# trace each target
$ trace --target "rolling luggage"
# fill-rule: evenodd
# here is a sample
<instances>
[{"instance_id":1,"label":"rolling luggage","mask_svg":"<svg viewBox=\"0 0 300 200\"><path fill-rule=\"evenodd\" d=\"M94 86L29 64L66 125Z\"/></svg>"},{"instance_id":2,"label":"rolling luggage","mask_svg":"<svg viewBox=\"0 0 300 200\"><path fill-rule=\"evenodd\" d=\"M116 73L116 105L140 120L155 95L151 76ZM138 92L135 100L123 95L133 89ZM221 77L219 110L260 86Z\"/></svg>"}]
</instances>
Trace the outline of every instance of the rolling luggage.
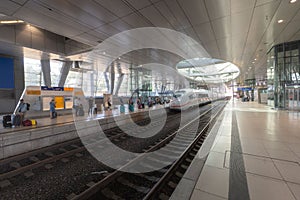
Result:
<instances>
[{"instance_id":1,"label":"rolling luggage","mask_svg":"<svg viewBox=\"0 0 300 200\"><path fill-rule=\"evenodd\" d=\"M84 116L84 111L82 107L80 107L78 111L78 115L80 116Z\"/></svg>"},{"instance_id":2,"label":"rolling luggage","mask_svg":"<svg viewBox=\"0 0 300 200\"><path fill-rule=\"evenodd\" d=\"M32 125L37 125L37 121L33 119L31 121Z\"/></svg>"},{"instance_id":3,"label":"rolling luggage","mask_svg":"<svg viewBox=\"0 0 300 200\"><path fill-rule=\"evenodd\" d=\"M134 112L134 105L129 104L131 105L129 105L129 110L130 112Z\"/></svg>"},{"instance_id":4,"label":"rolling luggage","mask_svg":"<svg viewBox=\"0 0 300 200\"><path fill-rule=\"evenodd\" d=\"M52 112L52 118L57 118L57 112Z\"/></svg>"},{"instance_id":5,"label":"rolling luggage","mask_svg":"<svg viewBox=\"0 0 300 200\"><path fill-rule=\"evenodd\" d=\"M125 113L125 106L124 105L120 105L120 113Z\"/></svg>"},{"instance_id":6,"label":"rolling luggage","mask_svg":"<svg viewBox=\"0 0 300 200\"><path fill-rule=\"evenodd\" d=\"M19 114L15 114L17 115L12 115L12 125L16 126L20 126L21 124L21 115Z\"/></svg>"},{"instance_id":7,"label":"rolling luggage","mask_svg":"<svg viewBox=\"0 0 300 200\"><path fill-rule=\"evenodd\" d=\"M25 120L22 122L23 126L32 126L31 120Z\"/></svg>"},{"instance_id":8,"label":"rolling luggage","mask_svg":"<svg viewBox=\"0 0 300 200\"><path fill-rule=\"evenodd\" d=\"M12 127L11 116L12 115L7 115L3 116L3 126L4 128L8 127Z\"/></svg>"}]
</instances>

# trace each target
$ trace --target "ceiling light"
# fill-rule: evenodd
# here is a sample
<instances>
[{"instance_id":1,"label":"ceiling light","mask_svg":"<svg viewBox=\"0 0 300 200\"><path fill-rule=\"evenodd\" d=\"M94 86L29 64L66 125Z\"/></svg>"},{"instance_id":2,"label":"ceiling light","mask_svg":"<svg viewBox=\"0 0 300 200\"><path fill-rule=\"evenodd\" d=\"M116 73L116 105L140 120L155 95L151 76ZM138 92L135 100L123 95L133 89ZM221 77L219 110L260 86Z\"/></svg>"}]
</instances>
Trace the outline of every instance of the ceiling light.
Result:
<instances>
[{"instance_id":1,"label":"ceiling light","mask_svg":"<svg viewBox=\"0 0 300 200\"><path fill-rule=\"evenodd\" d=\"M105 53L107 52L103 52L103 55L107 54Z\"/></svg>"},{"instance_id":2,"label":"ceiling light","mask_svg":"<svg viewBox=\"0 0 300 200\"><path fill-rule=\"evenodd\" d=\"M254 62L253 60L252 64L256 63Z\"/></svg>"},{"instance_id":3,"label":"ceiling light","mask_svg":"<svg viewBox=\"0 0 300 200\"><path fill-rule=\"evenodd\" d=\"M258 59L255 58L254 60L256 61Z\"/></svg>"},{"instance_id":4,"label":"ceiling light","mask_svg":"<svg viewBox=\"0 0 300 200\"><path fill-rule=\"evenodd\" d=\"M11 24L20 23L24 23L24 21L20 20L7 20L3 21L0 21L0 24Z\"/></svg>"},{"instance_id":5,"label":"ceiling light","mask_svg":"<svg viewBox=\"0 0 300 200\"><path fill-rule=\"evenodd\" d=\"M279 20L278 21L279 24L284 22L285 21L281 19Z\"/></svg>"},{"instance_id":6,"label":"ceiling light","mask_svg":"<svg viewBox=\"0 0 300 200\"><path fill-rule=\"evenodd\" d=\"M291 0L288 2L293 3L297 2L297 0Z\"/></svg>"}]
</instances>

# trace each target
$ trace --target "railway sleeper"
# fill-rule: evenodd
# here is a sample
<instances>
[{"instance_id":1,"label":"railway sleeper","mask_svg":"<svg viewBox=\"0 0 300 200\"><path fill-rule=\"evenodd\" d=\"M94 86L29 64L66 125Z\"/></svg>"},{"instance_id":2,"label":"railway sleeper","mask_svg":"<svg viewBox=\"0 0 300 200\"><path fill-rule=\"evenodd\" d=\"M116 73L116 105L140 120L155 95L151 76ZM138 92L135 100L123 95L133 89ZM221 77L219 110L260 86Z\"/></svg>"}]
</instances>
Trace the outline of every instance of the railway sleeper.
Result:
<instances>
[{"instance_id":1,"label":"railway sleeper","mask_svg":"<svg viewBox=\"0 0 300 200\"><path fill-rule=\"evenodd\" d=\"M143 174L139 173L141 174L136 174L136 176L138 176L142 178L146 179L151 182L158 182L160 178L154 176L150 176Z\"/></svg>"},{"instance_id":2,"label":"railway sleeper","mask_svg":"<svg viewBox=\"0 0 300 200\"><path fill-rule=\"evenodd\" d=\"M106 189L101 190L101 192L103 195L104 196L108 199L119 200L126 200L121 197L117 195L112 191L108 188L104 188Z\"/></svg>"},{"instance_id":3,"label":"railway sleeper","mask_svg":"<svg viewBox=\"0 0 300 200\"><path fill-rule=\"evenodd\" d=\"M150 190L151 189L146 187L140 186L139 186L135 184L124 178L120 177L116 180L120 183L137 191L141 193L147 194Z\"/></svg>"}]
</instances>

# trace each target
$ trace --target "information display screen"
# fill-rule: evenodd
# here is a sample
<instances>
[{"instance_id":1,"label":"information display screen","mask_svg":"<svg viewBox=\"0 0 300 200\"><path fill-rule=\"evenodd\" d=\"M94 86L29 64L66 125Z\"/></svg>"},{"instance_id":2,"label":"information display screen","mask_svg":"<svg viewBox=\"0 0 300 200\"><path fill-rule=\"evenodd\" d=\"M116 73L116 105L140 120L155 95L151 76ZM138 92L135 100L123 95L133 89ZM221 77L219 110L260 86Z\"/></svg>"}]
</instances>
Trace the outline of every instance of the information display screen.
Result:
<instances>
[{"instance_id":1,"label":"information display screen","mask_svg":"<svg viewBox=\"0 0 300 200\"><path fill-rule=\"evenodd\" d=\"M65 109L72 109L73 105L73 97L65 97Z\"/></svg>"}]
</instances>

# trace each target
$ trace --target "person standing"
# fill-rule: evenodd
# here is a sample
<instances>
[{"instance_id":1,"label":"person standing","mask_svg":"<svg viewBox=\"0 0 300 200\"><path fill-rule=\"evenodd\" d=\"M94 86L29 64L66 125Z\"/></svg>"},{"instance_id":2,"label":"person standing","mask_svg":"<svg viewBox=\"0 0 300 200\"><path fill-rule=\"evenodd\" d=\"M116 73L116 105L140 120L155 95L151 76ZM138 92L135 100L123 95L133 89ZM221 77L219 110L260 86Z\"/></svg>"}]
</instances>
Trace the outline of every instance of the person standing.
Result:
<instances>
[{"instance_id":1,"label":"person standing","mask_svg":"<svg viewBox=\"0 0 300 200\"><path fill-rule=\"evenodd\" d=\"M93 97L91 96L88 101L89 106L88 113L89 115L90 113L92 117L93 114L93 111L94 101Z\"/></svg>"},{"instance_id":2,"label":"person standing","mask_svg":"<svg viewBox=\"0 0 300 200\"><path fill-rule=\"evenodd\" d=\"M77 117L79 108L80 103L79 98L75 97L74 104L74 106L73 106L75 110L75 114Z\"/></svg>"},{"instance_id":3,"label":"person standing","mask_svg":"<svg viewBox=\"0 0 300 200\"><path fill-rule=\"evenodd\" d=\"M27 103L24 102L24 99L21 99L20 102L18 109L18 112L20 116L20 122L22 123L24 121L27 110Z\"/></svg>"},{"instance_id":4,"label":"person standing","mask_svg":"<svg viewBox=\"0 0 300 200\"><path fill-rule=\"evenodd\" d=\"M56 111L55 107L56 107L54 99L53 98L49 104L50 106L50 118L52 119L57 117Z\"/></svg>"}]
</instances>

